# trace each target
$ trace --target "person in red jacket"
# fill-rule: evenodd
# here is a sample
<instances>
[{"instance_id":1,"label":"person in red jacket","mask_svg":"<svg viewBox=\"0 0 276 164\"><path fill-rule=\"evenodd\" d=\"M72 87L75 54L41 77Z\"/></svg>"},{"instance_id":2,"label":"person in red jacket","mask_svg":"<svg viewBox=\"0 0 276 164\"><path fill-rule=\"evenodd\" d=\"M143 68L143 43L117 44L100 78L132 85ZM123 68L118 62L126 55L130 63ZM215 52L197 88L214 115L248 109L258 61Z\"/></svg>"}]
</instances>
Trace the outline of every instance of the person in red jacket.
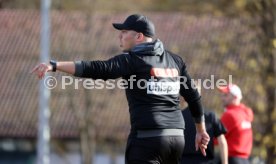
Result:
<instances>
[{"instance_id":1,"label":"person in red jacket","mask_svg":"<svg viewBox=\"0 0 276 164\"><path fill-rule=\"evenodd\" d=\"M221 95L221 99L225 108L225 111L221 117L221 121L228 131L225 135L228 144L229 164L250 164L248 159L250 155L252 148L253 139L252 128L251 124L253 120L253 114L252 110L248 107L241 103L242 98L242 94L241 90L237 85L233 84L229 84L229 85L219 88Z\"/></svg>"}]
</instances>

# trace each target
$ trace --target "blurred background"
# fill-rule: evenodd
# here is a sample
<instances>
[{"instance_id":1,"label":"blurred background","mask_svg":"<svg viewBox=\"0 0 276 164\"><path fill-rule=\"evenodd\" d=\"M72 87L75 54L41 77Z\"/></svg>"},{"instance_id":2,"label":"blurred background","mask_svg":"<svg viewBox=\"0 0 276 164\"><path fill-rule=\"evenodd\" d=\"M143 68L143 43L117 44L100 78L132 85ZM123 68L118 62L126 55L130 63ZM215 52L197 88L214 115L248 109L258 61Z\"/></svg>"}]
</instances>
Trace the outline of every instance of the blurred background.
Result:
<instances>
[{"instance_id":1,"label":"blurred background","mask_svg":"<svg viewBox=\"0 0 276 164\"><path fill-rule=\"evenodd\" d=\"M243 102L253 109L255 115L253 124L254 138L254 145L250 161L255 164L263 163L276 164L276 79L275 75L276 53L276 0L204 0L115 0L52 0L50 11L50 58L58 60L105 60L120 53L118 38L119 33L112 26L112 22L123 22L128 15L135 13L140 13L147 16L155 23L157 38L163 41L166 48L180 55L187 63L189 72L194 79L229 79L229 75L232 75L233 83L238 84L243 92ZM0 164L29 164L36 163L39 114L39 80L28 72L40 61L41 0L0 0L0 98ZM105 164L123 164L126 141L130 127L128 108L124 91L119 89L87 90L80 85L79 90L70 85L64 89L59 85L51 91L49 103L50 115L49 121L50 131L50 163L57 164L73 164L82 163ZM218 91L214 89L203 89L202 97L204 106L214 111L220 116L223 110ZM61 73L50 74L59 82L65 74ZM180 106L185 107L184 103Z\"/></svg>"}]
</instances>

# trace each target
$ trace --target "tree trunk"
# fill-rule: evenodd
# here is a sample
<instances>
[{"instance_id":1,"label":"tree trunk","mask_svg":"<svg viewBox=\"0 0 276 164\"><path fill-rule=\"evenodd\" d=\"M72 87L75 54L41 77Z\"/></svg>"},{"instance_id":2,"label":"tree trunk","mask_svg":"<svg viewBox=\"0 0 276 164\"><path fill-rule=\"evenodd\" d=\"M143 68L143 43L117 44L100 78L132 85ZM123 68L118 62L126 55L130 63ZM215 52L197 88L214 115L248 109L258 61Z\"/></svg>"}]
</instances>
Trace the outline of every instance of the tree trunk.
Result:
<instances>
[{"instance_id":1,"label":"tree trunk","mask_svg":"<svg viewBox=\"0 0 276 164\"><path fill-rule=\"evenodd\" d=\"M276 23L275 18L275 11L276 3L271 0L262 0L260 4L261 4L262 8L262 12L260 13L261 19L261 28L263 33L261 38L262 40L262 52L264 56L262 78L267 100L267 109L266 109L268 117L267 123L265 125L265 136L270 136L268 137L272 140L266 145L267 149L267 157L266 164L272 164L276 163L276 151L275 153L276 148L273 140L275 140L275 132L273 132L273 128L274 124L273 114L276 109L276 95L275 97L276 91L275 86L276 82L275 65L275 55L276 51L273 43L276 39L275 30L274 28Z\"/></svg>"},{"instance_id":2,"label":"tree trunk","mask_svg":"<svg viewBox=\"0 0 276 164\"><path fill-rule=\"evenodd\" d=\"M88 131L88 127L86 123L85 124L85 120L80 120L80 139L81 145L80 143L81 147L81 156L82 164L92 164L92 155L90 145L90 139Z\"/></svg>"},{"instance_id":3,"label":"tree trunk","mask_svg":"<svg viewBox=\"0 0 276 164\"><path fill-rule=\"evenodd\" d=\"M95 129L95 125L88 120L88 126L89 130L88 128L89 141L88 146L90 147L90 151L91 159L92 163L95 163L93 162L96 155L96 148L97 144L96 144Z\"/></svg>"},{"instance_id":4,"label":"tree trunk","mask_svg":"<svg viewBox=\"0 0 276 164\"><path fill-rule=\"evenodd\" d=\"M71 109L72 107L72 111L73 111L77 121L78 121L79 136L80 142L80 147L81 163L84 164L93 164L93 159L95 150L95 146L91 146L91 145L95 145L95 140L90 138L95 138L93 134L95 133L91 133L91 129L94 129L89 120L89 116L87 116L89 112L90 107L90 103L87 99L86 102L86 109L83 110L76 108L73 100L73 92L71 89L68 93L69 101ZM85 94L86 92L85 96L88 96L90 97L86 90Z\"/></svg>"},{"instance_id":5,"label":"tree trunk","mask_svg":"<svg viewBox=\"0 0 276 164\"><path fill-rule=\"evenodd\" d=\"M89 160L90 158L89 164L93 164L94 158L96 155L96 136L95 117L93 113L94 113L93 102L92 97L93 99L93 94L91 90L87 89L86 88L84 92L85 96L85 105L86 109L85 110L85 114L83 117L86 122L86 131L87 139L85 147L89 147L88 152L82 152L88 156L89 154L90 156ZM92 19L95 13L96 5L96 0L88 0L86 1L87 5L93 4L93 6L91 10L90 11L86 11L86 19L87 23L86 30L87 34L89 34L93 28L93 23L94 25L93 19ZM88 37L87 36L85 45L89 51L88 50L88 54L85 54L86 58L90 58L93 53L95 52L95 48L97 47L97 42L93 43L93 38ZM89 163L85 163L83 164L87 164ZM91 45L92 42L93 44Z\"/></svg>"}]
</instances>

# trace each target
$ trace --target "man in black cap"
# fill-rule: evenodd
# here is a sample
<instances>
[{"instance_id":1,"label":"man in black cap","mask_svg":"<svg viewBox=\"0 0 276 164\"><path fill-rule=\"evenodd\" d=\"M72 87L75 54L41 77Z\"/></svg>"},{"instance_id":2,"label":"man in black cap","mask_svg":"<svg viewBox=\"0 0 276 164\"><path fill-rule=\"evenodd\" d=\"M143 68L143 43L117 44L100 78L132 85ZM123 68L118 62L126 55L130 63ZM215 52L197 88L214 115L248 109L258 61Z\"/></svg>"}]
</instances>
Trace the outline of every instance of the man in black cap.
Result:
<instances>
[{"instance_id":1,"label":"man in black cap","mask_svg":"<svg viewBox=\"0 0 276 164\"><path fill-rule=\"evenodd\" d=\"M131 131L128 140L126 151L126 163L131 164L157 163L168 164L176 164L180 162L181 157L184 146L184 140L183 133L184 121L179 106L179 94L183 96L188 103L197 128L196 141L196 148L199 148L204 155L206 155L205 150L209 141L209 137L205 128L203 111L201 106L200 97L196 89L192 87L191 79L187 72L185 64L180 57L164 49L163 44L159 39L153 40L155 33L154 25L148 18L142 15L136 14L128 17L123 24L115 23L112 25L120 31L119 40L123 53L112 58L106 61L87 61L65 62L50 61L49 64L42 63L38 65L32 70L40 79L44 77L46 72L50 71L54 72L57 70L71 74L75 76L96 79L113 79L121 77L132 83L131 87L125 89L128 102L131 122ZM131 81L134 77L137 79Z\"/></svg>"}]
</instances>

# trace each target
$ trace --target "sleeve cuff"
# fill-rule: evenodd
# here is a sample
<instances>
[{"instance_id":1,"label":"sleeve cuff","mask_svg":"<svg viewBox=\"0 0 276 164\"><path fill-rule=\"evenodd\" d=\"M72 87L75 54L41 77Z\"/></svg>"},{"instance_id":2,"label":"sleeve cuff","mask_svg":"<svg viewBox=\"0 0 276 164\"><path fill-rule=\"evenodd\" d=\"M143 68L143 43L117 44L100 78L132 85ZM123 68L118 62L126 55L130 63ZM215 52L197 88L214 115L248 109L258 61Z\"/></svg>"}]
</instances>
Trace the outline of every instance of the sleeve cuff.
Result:
<instances>
[{"instance_id":1,"label":"sleeve cuff","mask_svg":"<svg viewBox=\"0 0 276 164\"><path fill-rule=\"evenodd\" d=\"M75 72L74 76L78 77L82 77L83 73L83 70L82 61L75 61Z\"/></svg>"},{"instance_id":2,"label":"sleeve cuff","mask_svg":"<svg viewBox=\"0 0 276 164\"><path fill-rule=\"evenodd\" d=\"M205 121L205 118L203 114L201 117L195 117L193 118L195 122L196 123L200 123Z\"/></svg>"}]
</instances>

